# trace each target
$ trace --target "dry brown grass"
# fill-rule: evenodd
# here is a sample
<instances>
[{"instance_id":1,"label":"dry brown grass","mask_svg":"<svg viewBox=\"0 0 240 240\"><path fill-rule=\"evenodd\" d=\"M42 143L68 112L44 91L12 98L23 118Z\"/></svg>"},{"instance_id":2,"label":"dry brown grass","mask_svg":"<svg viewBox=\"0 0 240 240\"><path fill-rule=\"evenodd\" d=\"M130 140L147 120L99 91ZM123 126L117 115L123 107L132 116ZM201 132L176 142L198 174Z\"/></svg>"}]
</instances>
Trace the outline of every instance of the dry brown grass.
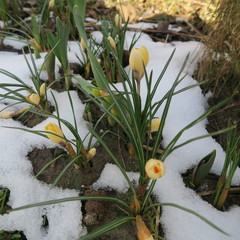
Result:
<instances>
[{"instance_id":1,"label":"dry brown grass","mask_svg":"<svg viewBox=\"0 0 240 240\"><path fill-rule=\"evenodd\" d=\"M216 11L212 17L213 20L210 25L211 29L207 37L203 39L205 46L205 59L201 62L198 74L198 78L200 81L209 80L209 84L207 88L212 90L216 96L221 91L223 87L229 87L233 91L239 85L240 77L240 19L239 15L240 11L240 0L219 0Z\"/></svg>"}]
</instances>

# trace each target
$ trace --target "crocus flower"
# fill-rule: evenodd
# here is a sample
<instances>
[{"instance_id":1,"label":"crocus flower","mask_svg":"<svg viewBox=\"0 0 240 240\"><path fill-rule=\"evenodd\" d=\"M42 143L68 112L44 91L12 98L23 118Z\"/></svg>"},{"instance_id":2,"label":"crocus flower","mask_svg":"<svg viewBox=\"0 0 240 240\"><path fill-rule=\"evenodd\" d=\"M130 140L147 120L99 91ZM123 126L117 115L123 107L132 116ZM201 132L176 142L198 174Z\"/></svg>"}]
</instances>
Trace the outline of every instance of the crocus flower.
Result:
<instances>
[{"instance_id":1,"label":"crocus flower","mask_svg":"<svg viewBox=\"0 0 240 240\"><path fill-rule=\"evenodd\" d=\"M86 45L84 40L82 39L84 38L81 38L81 42L80 43L83 50L87 49L86 48Z\"/></svg>"},{"instance_id":2,"label":"crocus flower","mask_svg":"<svg viewBox=\"0 0 240 240\"><path fill-rule=\"evenodd\" d=\"M88 161L92 159L96 154L96 148L91 148L86 155Z\"/></svg>"},{"instance_id":3,"label":"crocus flower","mask_svg":"<svg viewBox=\"0 0 240 240\"><path fill-rule=\"evenodd\" d=\"M50 133L46 133L47 137L52 141L58 144L59 144L64 147L66 146L66 142L64 138L64 135L62 131L58 125L54 123L49 123L46 127L45 125L45 130L49 132ZM56 134L58 135L53 135ZM52 134L53 133L55 134Z\"/></svg>"},{"instance_id":4,"label":"crocus flower","mask_svg":"<svg viewBox=\"0 0 240 240\"><path fill-rule=\"evenodd\" d=\"M41 84L40 89L40 96L43 97L46 95L46 83L42 83L44 84Z\"/></svg>"},{"instance_id":5,"label":"crocus flower","mask_svg":"<svg viewBox=\"0 0 240 240\"><path fill-rule=\"evenodd\" d=\"M151 122L150 129L151 132L157 132L160 126L161 121L158 117L157 119L153 119Z\"/></svg>"},{"instance_id":6,"label":"crocus flower","mask_svg":"<svg viewBox=\"0 0 240 240\"><path fill-rule=\"evenodd\" d=\"M143 218L139 215L137 215L136 218L136 224L137 230L138 240L154 240L154 239L149 230L142 219Z\"/></svg>"},{"instance_id":7,"label":"crocus flower","mask_svg":"<svg viewBox=\"0 0 240 240\"><path fill-rule=\"evenodd\" d=\"M55 0L50 0L49 3L48 7L50 8L48 9L53 9L55 5Z\"/></svg>"},{"instance_id":8,"label":"crocus flower","mask_svg":"<svg viewBox=\"0 0 240 240\"><path fill-rule=\"evenodd\" d=\"M120 15L118 14L116 14L115 17L114 21L116 26L117 26L121 27L122 23L122 19Z\"/></svg>"},{"instance_id":9,"label":"crocus flower","mask_svg":"<svg viewBox=\"0 0 240 240\"><path fill-rule=\"evenodd\" d=\"M131 68L133 72L135 80L139 82L142 78L144 75L144 67L146 67L148 63L149 59L149 56L147 48L144 46L143 46L139 48L133 48L130 53L129 62Z\"/></svg>"},{"instance_id":10,"label":"crocus flower","mask_svg":"<svg viewBox=\"0 0 240 240\"><path fill-rule=\"evenodd\" d=\"M5 111L1 111L0 114L0 118L6 119L11 118L14 116L15 112L16 111L8 110L3 110Z\"/></svg>"},{"instance_id":11,"label":"crocus flower","mask_svg":"<svg viewBox=\"0 0 240 240\"><path fill-rule=\"evenodd\" d=\"M31 104L38 105L40 101L40 96L38 94L34 93L31 94L26 97L26 98Z\"/></svg>"},{"instance_id":12,"label":"crocus flower","mask_svg":"<svg viewBox=\"0 0 240 240\"><path fill-rule=\"evenodd\" d=\"M153 159L153 158L148 160L145 166L145 170L148 177L154 180L155 180L164 176L166 171L166 167L165 163L157 159Z\"/></svg>"},{"instance_id":13,"label":"crocus flower","mask_svg":"<svg viewBox=\"0 0 240 240\"><path fill-rule=\"evenodd\" d=\"M112 37L110 36L107 38L111 46L114 50L116 52L117 51L116 48L116 44Z\"/></svg>"}]
</instances>

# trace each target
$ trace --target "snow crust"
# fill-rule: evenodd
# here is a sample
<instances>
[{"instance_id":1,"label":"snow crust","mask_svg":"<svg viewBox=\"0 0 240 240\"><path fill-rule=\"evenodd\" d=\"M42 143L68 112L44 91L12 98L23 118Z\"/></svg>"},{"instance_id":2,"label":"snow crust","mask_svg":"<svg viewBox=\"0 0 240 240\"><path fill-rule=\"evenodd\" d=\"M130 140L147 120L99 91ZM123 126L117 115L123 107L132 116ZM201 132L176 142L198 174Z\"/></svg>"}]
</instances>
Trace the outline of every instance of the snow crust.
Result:
<instances>
[{"instance_id":1,"label":"snow crust","mask_svg":"<svg viewBox=\"0 0 240 240\"><path fill-rule=\"evenodd\" d=\"M240 207L234 206L227 212L218 211L195 194L193 190L186 188L182 180L181 173L194 166L203 157L215 148L218 154L211 172L219 174L224 163L225 153L219 144L213 138L209 137L189 144L175 151L166 159L167 171L165 176L157 181L154 191L159 202L175 203L193 210L204 216L226 232L231 233L230 237L221 234L196 217L174 207L163 207L163 213L160 220L164 227L166 240L207 240L236 240L240 238ZM14 208L31 203L74 196L78 196L78 190L61 189L57 187L53 188L49 185L37 180L33 175L32 167L26 156L33 148L57 146L49 140L23 131L4 128L3 126L27 128L18 122L11 119L0 119L0 187L6 187L10 189L11 193L8 205ZM59 239L74 240L85 234L86 230L82 224L81 201L28 209L0 216L0 228L9 231L22 230L29 240L55 240ZM176 49L173 59L160 84L154 100L158 101L171 87L188 53L190 54L186 67L182 73L187 75L177 88L178 90L197 83L191 76L202 56L201 44L197 42L174 42L170 44L165 44L158 42L153 42L147 35L142 34L135 47L147 46L150 58L146 69L148 73L153 69L153 81L156 81L173 50ZM205 112L208 107L207 102L209 95L203 96L198 86L173 97L163 134L164 143L165 147L180 130ZM107 164L97 182L93 184L93 188L101 188L114 189L118 191L126 192L128 188L127 183L116 166L112 164ZM32 86L29 70L22 55L5 54L0 52L0 67L13 73ZM75 91L70 92L75 110L79 134L83 137L88 133L86 122L82 119L84 107ZM67 120L73 124L73 117L66 92L61 93L51 90L57 100L61 117ZM207 134L206 125L208 121L204 120L184 133L177 143L179 144L191 138ZM70 61L77 62L75 54L79 54L78 43L69 42L69 54ZM49 223L48 230L41 227L42 215L47 215ZM43 130L44 125L55 120L49 118L32 129L35 130ZM141 79L141 94L143 101L146 97L145 79ZM124 48L128 48L134 33L128 31ZM240 185L240 171L238 168L232 183ZM13 83L13 79L0 74L0 83L6 82ZM130 179L137 182L138 173L128 173ZM68 138L72 137L70 132L63 125L63 131ZM0 103L0 109L6 106L4 104L14 102L6 100ZM36 60L36 65L40 68L44 58ZM163 108L160 108L156 115L161 118ZM54 104L50 91L48 90L49 101ZM97 38L102 34L94 33ZM116 85L121 89L121 84ZM60 66L57 61L56 66ZM130 70L126 69L130 75ZM5 93L1 89L0 93ZM23 107L17 105L16 108Z\"/></svg>"}]
</instances>

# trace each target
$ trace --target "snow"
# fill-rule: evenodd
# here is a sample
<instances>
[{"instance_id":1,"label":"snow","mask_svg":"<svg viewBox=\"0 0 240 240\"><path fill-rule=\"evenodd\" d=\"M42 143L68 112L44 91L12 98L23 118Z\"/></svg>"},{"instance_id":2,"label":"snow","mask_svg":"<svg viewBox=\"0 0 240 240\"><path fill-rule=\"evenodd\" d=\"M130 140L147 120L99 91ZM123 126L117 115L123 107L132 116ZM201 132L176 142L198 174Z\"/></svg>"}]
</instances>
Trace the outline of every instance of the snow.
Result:
<instances>
[{"instance_id":1,"label":"snow","mask_svg":"<svg viewBox=\"0 0 240 240\"><path fill-rule=\"evenodd\" d=\"M143 29L150 29L157 28L157 24L155 23L141 22L137 22L139 23L132 24L128 24L129 29L130 28Z\"/></svg>"},{"instance_id":2,"label":"snow","mask_svg":"<svg viewBox=\"0 0 240 240\"><path fill-rule=\"evenodd\" d=\"M7 46L7 45L11 46L16 49L20 50L25 46L27 46L26 42L19 40L17 36L16 37L12 36L13 37L5 37L3 41L3 44Z\"/></svg>"},{"instance_id":3,"label":"snow","mask_svg":"<svg viewBox=\"0 0 240 240\"><path fill-rule=\"evenodd\" d=\"M213 138L209 137L192 143L173 152L166 160L167 171L165 176L157 181L154 192L159 202L175 203L193 210L202 215L226 232L231 233L229 238L209 226L195 216L173 207L164 207L160 220L165 232L166 240L195 240L197 235L197 240L214 240L239 239L240 235L239 223L240 219L240 208L236 206L225 212L218 211L206 202L196 195L194 191L186 187L182 179L181 174L198 163L203 157L215 148L217 152L217 157L212 169L213 173L219 174L225 158L225 152ZM26 156L33 148L53 147L57 145L48 139L23 131L0 127L0 187L6 187L10 189L11 193L8 205L14 208L32 203L74 196L78 196L79 191L54 187L37 180L33 175L32 167ZM81 201L73 202L28 209L0 216L0 228L9 231L22 230L28 239L41 240L52 240L59 239L74 240L85 234L86 230L82 224ZM197 83L191 76L202 56L202 46L197 42L174 42L170 44L165 44L158 42L153 42L147 35L142 34L135 47L146 46L149 51L150 60L146 69L148 73L153 69L153 82L157 79L164 66L173 50L176 49L175 55L160 84L154 101L158 100L171 88L172 84L179 72L186 55L190 53L189 59L183 74L188 74L176 89L180 89ZM169 111L163 133L165 147L181 129L205 112L208 107L207 102L210 93L204 96L198 86L180 94L174 96ZM93 184L93 188L114 189L125 193L128 189L128 185L118 168L112 164L107 164L98 180ZM5 54L0 52L0 67L13 73L32 86L29 71L22 55ZM75 91L70 91L75 110L79 134L83 139L88 132L83 116L84 107ZM73 123L73 116L66 92L61 93L51 90L57 100L61 118ZM178 144L190 139L207 133L206 126L208 120L204 120L184 133L179 140ZM78 42L69 42L69 55L70 61L77 62L76 54L81 56ZM5 126L27 128L18 122L11 119L0 119L0 126ZM49 118L33 128L33 130L42 130L46 124L56 120ZM41 227L42 215L47 215L49 223L48 230ZM141 81L141 94L143 101L146 97L146 89L144 77ZM127 49L135 32L127 32L125 47ZM233 184L240 185L240 171L238 168L233 180ZM0 74L0 82L15 82L8 77ZM136 182L138 178L138 173L128 173L129 178ZM63 131L67 138L72 138L71 134L63 125ZM92 34L99 42L102 36L98 31ZM41 59L35 60L39 69L43 61L44 53ZM50 91L48 89L48 97L51 103L54 104ZM163 110L161 107L155 116L160 117ZM0 108L6 107L0 102ZM121 88L121 84L117 83L117 87ZM12 103L12 101L5 100L4 102ZM59 66L58 61L55 66ZM129 68L125 68L130 73ZM0 93L5 92L0 89Z\"/></svg>"}]
</instances>

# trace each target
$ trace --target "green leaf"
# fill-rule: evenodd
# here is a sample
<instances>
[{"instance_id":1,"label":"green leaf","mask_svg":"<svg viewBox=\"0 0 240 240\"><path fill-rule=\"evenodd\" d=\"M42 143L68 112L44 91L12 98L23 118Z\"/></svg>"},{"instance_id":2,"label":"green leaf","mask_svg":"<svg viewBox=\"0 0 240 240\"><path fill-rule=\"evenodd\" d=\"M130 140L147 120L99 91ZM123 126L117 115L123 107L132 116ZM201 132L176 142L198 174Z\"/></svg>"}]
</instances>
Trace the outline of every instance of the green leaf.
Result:
<instances>
[{"instance_id":1,"label":"green leaf","mask_svg":"<svg viewBox=\"0 0 240 240\"><path fill-rule=\"evenodd\" d=\"M196 216L197 217L215 229L220 232L227 236L231 236L230 235L221 229L213 223L212 222L208 220L204 217L196 212L188 208L183 207L177 204L171 203L160 203L156 204L153 204L143 210L146 211L154 207L163 206L165 206L174 207L189 213Z\"/></svg>"},{"instance_id":2,"label":"green leaf","mask_svg":"<svg viewBox=\"0 0 240 240\"><path fill-rule=\"evenodd\" d=\"M112 230L121 226L122 225L135 220L135 217L125 216L127 217L121 217L114 220L98 228L94 231L78 239L81 240L87 240L94 239Z\"/></svg>"},{"instance_id":3,"label":"green leaf","mask_svg":"<svg viewBox=\"0 0 240 240\"><path fill-rule=\"evenodd\" d=\"M213 150L213 151L204 157L198 164L194 169L192 175L192 183L196 186L200 185L205 178L206 178L210 171L215 160L216 156L216 150Z\"/></svg>"}]
</instances>

